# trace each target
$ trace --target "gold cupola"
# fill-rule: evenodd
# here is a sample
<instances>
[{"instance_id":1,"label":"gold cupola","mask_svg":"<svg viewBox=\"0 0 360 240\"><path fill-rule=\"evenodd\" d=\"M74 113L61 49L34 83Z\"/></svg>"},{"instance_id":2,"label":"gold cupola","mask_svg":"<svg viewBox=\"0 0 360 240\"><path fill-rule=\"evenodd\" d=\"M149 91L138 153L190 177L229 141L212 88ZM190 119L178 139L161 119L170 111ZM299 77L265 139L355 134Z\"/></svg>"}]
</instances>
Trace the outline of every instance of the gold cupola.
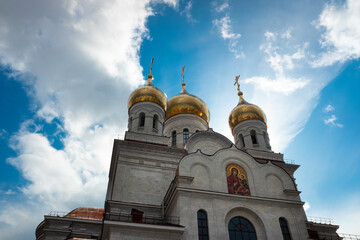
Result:
<instances>
[{"instance_id":1,"label":"gold cupola","mask_svg":"<svg viewBox=\"0 0 360 240\"><path fill-rule=\"evenodd\" d=\"M166 111L167 100L166 96L161 90L153 86L152 80L154 79L152 74L152 68L153 58L151 62L150 73L148 76L148 80L146 84L146 85L140 87L133 91L130 96L128 100L128 109L132 108L131 107L137 103L142 102L153 102L159 105L163 108L164 111Z\"/></svg>"},{"instance_id":2,"label":"gold cupola","mask_svg":"<svg viewBox=\"0 0 360 240\"><path fill-rule=\"evenodd\" d=\"M238 86L238 90L239 102L237 106L231 111L229 118L229 125L232 131L233 131L234 127L241 122L252 119L260 120L261 121L266 125L266 118L265 114L261 109L261 108L244 100L243 95L243 94L240 90L238 80L240 76L240 75L236 77L236 81L234 85L237 84Z\"/></svg>"},{"instance_id":3,"label":"gold cupola","mask_svg":"<svg viewBox=\"0 0 360 240\"><path fill-rule=\"evenodd\" d=\"M191 114L196 115L200 117L204 120L205 120L207 124L209 124L210 116L210 114L207 106L204 101L203 102L200 98L190 94L186 91L186 85L184 81L184 70L185 66L184 65L182 74L183 80L182 85L182 89L181 93L169 99L167 103L167 108L166 112L165 119L166 120L174 116L181 114Z\"/></svg>"}]
</instances>

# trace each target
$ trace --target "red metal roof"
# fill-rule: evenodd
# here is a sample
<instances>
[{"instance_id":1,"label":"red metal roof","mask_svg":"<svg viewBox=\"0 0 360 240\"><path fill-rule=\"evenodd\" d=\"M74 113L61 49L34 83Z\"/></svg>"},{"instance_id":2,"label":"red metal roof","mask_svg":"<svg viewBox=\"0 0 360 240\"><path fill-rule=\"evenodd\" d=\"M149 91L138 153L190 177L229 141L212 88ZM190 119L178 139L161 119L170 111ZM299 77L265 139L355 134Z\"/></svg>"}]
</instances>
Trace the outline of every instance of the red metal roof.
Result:
<instances>
[{"instance_id":1,"label":"red metal roof","mask_svg":"<svg viewBox=\"0 0 360 240\"><path fill-rule=\"evenodd\" d=\"M65 215L64 217L68 218L72 218L89 220L102 221L103 219L104 212L104 208L92 207L79 207L81 208L77 208Z\"/></svg>"}]
</instances>

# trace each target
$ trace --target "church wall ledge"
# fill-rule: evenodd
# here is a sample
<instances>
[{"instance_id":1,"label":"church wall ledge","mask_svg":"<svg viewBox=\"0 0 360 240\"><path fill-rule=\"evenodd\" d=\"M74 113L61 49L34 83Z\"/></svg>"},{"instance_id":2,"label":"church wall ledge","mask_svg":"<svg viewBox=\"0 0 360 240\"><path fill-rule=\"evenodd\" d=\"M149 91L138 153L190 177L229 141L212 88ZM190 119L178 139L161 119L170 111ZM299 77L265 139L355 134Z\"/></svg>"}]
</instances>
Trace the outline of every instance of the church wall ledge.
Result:
<instances>
[{"instance_id":1,"label":"church wall ledge","mask_svg":"<svg viewBox=\"0 0 360 240\"><path fill-rule=\"evenodd\" d=\"M168 225L148 224L139 223L127 222L114 221L108 220L104 220L104 225L108 225L117 226L124 228L131 229L147 229L153 231L159 231L176 232L181 234L185 231L185 227L181 226L182 225L172 226Z\"/></svg>"},{"instance_id":2,"label":"church wall ledge","mask_svg":"<svg viewBox=\"0 0 360 240\"><path fill-rule=\"evenodd\" d=\"M205 190L193 189L181 187L177 187L174 192L175 195L179 192L186 192L202 194L229 198L238 199L248 199L262 201L277 203L297 205L304 205L304 202L300 201L284 199L271 198L267 197L251 196L247 196L231 194L220 192L211 191Z\"/></svg>"},{"instance_id":3,"label":"church wall ledge","mask_svg":"<svg viewBox=\"0 0 360 240\"><path fill-rule=\"evenodd\" d=\"M122 160L118 162L120 163L136 166L140 166L150 168L155 168L165 170L170 170L174 171L178 168L176 166L172 167L166 167L159 165L161 166L156 165L156 162L153 163L155 164L145 164L145 162L141 163L140 162L138 163L134 162L126 161L125 161Z\"/></svg>"}]
</instances>

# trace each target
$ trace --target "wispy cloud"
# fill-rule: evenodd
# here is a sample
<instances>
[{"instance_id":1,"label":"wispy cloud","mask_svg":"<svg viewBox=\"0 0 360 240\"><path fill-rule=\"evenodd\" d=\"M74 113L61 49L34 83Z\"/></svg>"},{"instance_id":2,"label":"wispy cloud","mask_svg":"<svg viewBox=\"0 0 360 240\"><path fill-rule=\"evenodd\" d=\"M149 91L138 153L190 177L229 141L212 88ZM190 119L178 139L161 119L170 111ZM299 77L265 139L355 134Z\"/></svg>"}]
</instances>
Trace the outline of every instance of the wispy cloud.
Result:
<instances>
[{"instance_id":1,"label":"wispy cloud","mask_svg":"<svg viewBox=\"0 0 360 240\"><path fill-rule=\"evenodd\" d=\"M181 15L185 15L188 21L188 22L195 23L197 22L192 15L191 10L192 10L192 6L193 6L192 0L189 0L186 5L183 11L180 12Z\"/></svg>"},{"instance_id":2,"label":"wispy cloud","mask_svg":"<svg viewBox=\"0 0 360 240\"><path fill-rule=\"evenodd\" d=\"M360 24L356 24L360 22L360 1L356 0L347 0L343 3L333 2L326 4L318 19L314 24L319 29L324 29L320 43L322 47L326 50L311 64L315 67L329 66L337 62L344 62L348 60L360 58Z\"/></svg>"},{"instance_id":3,"label":"wispy cloud","mask_svg":"<svg viewBox=\"0 0 360 240\"><path fill-rule=\"evenodd\" d=\"M252 98L253 102L261 106L266 111L269 126L268 130L270 135L272 147L276 151L282 151L303 128L313 109L315 104L315 98L318 93L319 89L314 88L312 81L309 77L299 77L296 73L301 66L305 65L307 58L307 53L308 43L296 44L288 41L296 41L290 35L289 30L275 32L270 30L264 32L265 42L261 44L259 48L263 52L265 60L269 67L274 74L254 76L247 78L241 81L246 84L251 83L256 90ZM287 117L283 117L285 113Z\"/></svg>"},{"instance_id":4,"label":"wispy cloud","mask_svg":"<svg viewBox=\"0 0 360 240\"><path fill-rule=\"evenodd\" d=\"M330 112L335 110L335 107L330 104L329 104L322 110L325 112Z\"/></svg>"},{"instance_id":5,"label":"wispy cloud","mask_svg":"<svg viewBox=\"0 0 360 240\"><path fill-rule=\"evenodd\" d=\"M225 16L225 17L218 19L213 20L213 23L217 26L220 33L221 33L221 37L225 40L233 40L237 39L241 37L241 34L232 32L231 21L229 16Z\"/></svg>"},{"instance_id":6,"label":"wispy cloud","mask_svg":"<svg viewBox=\"0 0 360 240\"><path fill-rule=\"evenodd\" d=\"M285 70L292 70L294 67L294 62L296 61L303 60L307 57L305 53L310 43L306 42L301 46L294 46L296 51L292 53L280 53L280 51L284 51L278 43L277 45L277 33L266 31L264 35L268 41L260 46L260 50L263 50L267 54L266 61L270 63L270 65L273 69L277 75L283 75ZM288 31L286 31L279 36L281 36L285 33L286 36ZM285 37L285 41L290 38Z\"/></svg>"},{"instance_id":7,"label":"wispy cloud","mask_svg":"<svg viewBox=\"0 0 360 240\"><path fill-rule=\"evenodd\" d=\"M252 77L248 78L243 81L245 83L249 83L253 84L256 88L261 90L264 92L270 92L279 93L283 94L288 95L299 89L303 88L307 83L309 79L301 78L297 78L297 79L290 77L280 76L274 79L273 79L266 77Z\"/></svg>"},{"instance_id":8,"label":"wispy cloud","mask_svg":"<svg viewBox=\"0 0 360 240\"><path fill-rule=\"evenodd\" d=\"M223 4L214 8L217 13L224 13L224 16L213 20L212 22L216 27L220 33L221 37L225 40L228 41L228 50L234 54L235 58L241 58L245 57L244 53L241 51L238 45L238 39L242 38L241 37L241 33L237 33L232 30L232 22L229 15L228 11L229 5L228 3L223 3Z\"/></svg>"},{"instance_id":9,"label":"wispy cloud","mask_svg":"<svg viewBox=\"0 0 360 240\"><path fill-rule=\"evenodd\" d=\"M6 138L8 134L6 130L4 129L0 129L0 139L2 139Z\"/></svg>"},{"instance_id":10,"label":"wispy cloud","mask_svg":"<svg viewBox=\"0 0 360 240\"><path fill-rule=\"evenodd\" d=\"M216 7L215 8L216 12L220 13L225 11L225 10L229 8L229 4L226 2Z\"/></svg>"},{"instance_id":11,"label":"wispy cloud","mask_svg":"<svg viewBox=\"0 0 360 240\"><path fill-rule=\"evenodd\" d=\"M326 125L335 126L333 127L338 127L342 128L343 126L344 125L337 122L338 118L334 115L331 115L330 117L324 120L324 122Z\"/></svg>"}]
</instances>

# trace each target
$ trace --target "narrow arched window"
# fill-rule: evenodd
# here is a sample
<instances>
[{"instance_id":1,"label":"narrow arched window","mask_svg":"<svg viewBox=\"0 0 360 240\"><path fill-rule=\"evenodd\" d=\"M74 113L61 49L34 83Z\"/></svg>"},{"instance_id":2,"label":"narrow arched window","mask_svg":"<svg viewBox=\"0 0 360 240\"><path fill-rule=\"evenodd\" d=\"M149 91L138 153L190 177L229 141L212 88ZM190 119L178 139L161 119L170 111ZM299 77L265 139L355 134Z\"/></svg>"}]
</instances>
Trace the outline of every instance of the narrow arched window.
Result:
<instances>
[{"instance_id":1,"label":"narrow arched window","mask_svg":"<svg viewBox=\"0 0 360 240\"><path fill-rule=\"evenodd\" d=\"M139 116L139 127L141 127L145 126L145 113L140 113Z\"/></svg>"},{"instance_id":2,"label":"narrow arched window","mask_svg":"<svg viewBox=\"0 0 360 240\"><path fill-rule=\"evenodd\" d=\"M173 131L172 134L172 146L176 146L176 142L177 144L176 139L176 131Z\"/></svg>"},{"instance_id":3,"label":"narrow arched window","mask_svg":"<svg viewBox=\"0 0 360 240\"><path fill-rule=\"evenodd\" d=\"M245 147L245 145L244 138L242 134L240 134L239 137L240 144L241 148Z\"/></svg>"},{"instance_id":4,"label":"narrow arched window","mask_svg":"<svg viewBox=\"0 0 360 240\"><path fill-rule=\"evenodd\" d=\"M200 210L197 212L198 228L198 239L201 240L209 240L208 223L207 219L207 215L205 211L204 210Z\"/></svg>"},{"instance_id":5,"label":"narrow arched window","mask_svg":"<svg viewBox=\"0 0 360 240\"><path fill-rule=\"evenodd\" d=\"M153 118L153 128L156 129L157 129L158 117L159 116L155 114Z\"/></svg>"},{"instance_id":6,"label":"narrow arched window","mask_svg":"<svg viewBox=\"0 0 360 240\"><path fill-rule=\"evenodd\" d=\"M255 130L251 130L250 132L251 138L253 144L258 144L258 143Z\"/></svg>"},{"instance_id":7,"label":"narrow arched window","mask_svg":"<svg viewBox=\"0 0 360 240\"><path fill-rule=\"evenodd\" d=\"M228 225L229 236L230 240L257 240L257 238L254 226L245 218L238 216L231 219Z\"/></svg>"},{"instance_id":8,"label":"narrow arched window","mask_svg":"<svg viewBox=\"0 0 360 240\"><path fill-rule=\"evenodd\" d=\"M281 217L280 219L279 217L279 221L283 237L284 240L290 240L292 239L290 233L288 225L286 219Z\"/></svg>"},{"instance_id":9,"label":"narrow arched window","mask_svg":"<svg viewBox=\"0 0 360 240\"><path fill-rule=\"evenodd\" d=\"M188 141L189 137L189 130L185 128L183 131L183 142L184 146Z\"/></svg>"}]
</instances>

